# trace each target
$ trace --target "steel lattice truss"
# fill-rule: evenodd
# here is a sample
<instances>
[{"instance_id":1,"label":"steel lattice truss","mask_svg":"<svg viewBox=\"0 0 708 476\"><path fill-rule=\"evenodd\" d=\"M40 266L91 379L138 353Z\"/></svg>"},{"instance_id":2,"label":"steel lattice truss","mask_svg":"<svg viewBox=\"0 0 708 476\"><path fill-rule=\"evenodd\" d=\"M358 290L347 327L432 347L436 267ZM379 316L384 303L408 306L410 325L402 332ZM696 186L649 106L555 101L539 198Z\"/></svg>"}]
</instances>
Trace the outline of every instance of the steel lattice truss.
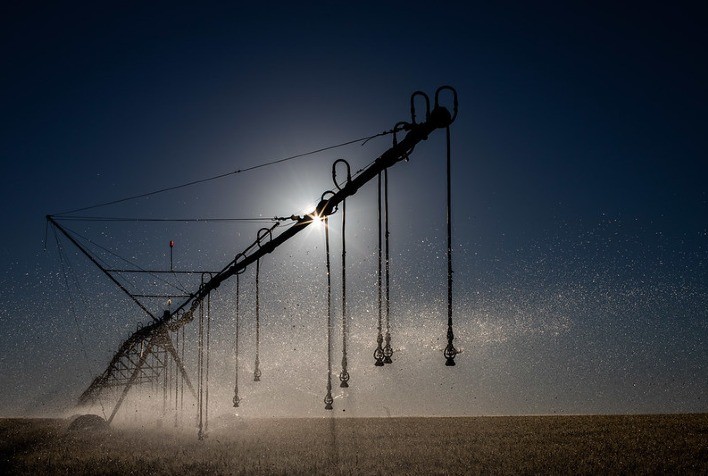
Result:
<instances>
[{"instance_id":1,"label":"steel lattice truss","mask_svg":"<svg viewBox=\"0 0 708 476\"><path fill-rule=\"evenodd\" d=\"M147 383L159 383L167 370L168 358L172 358L191 392L196 397L194 390L180 358L173 344L166 326L161 323L147 326L137 330L130 338L125 341L112 359L104 373L95 379L79 398L79 405L91 405L99 400L104 390L121 387L124 389L108 421L112 420L131 386Z\"/></svg>"}]
</instances>

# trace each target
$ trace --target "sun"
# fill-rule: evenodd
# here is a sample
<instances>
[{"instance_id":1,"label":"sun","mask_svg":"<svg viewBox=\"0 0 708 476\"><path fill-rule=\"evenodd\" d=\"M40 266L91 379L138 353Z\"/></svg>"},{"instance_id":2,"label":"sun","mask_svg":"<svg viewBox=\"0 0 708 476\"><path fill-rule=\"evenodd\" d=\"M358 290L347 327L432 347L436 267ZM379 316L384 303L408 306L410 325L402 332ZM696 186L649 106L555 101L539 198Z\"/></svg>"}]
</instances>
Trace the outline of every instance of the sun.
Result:
<instances>
[{"instance_id":1,"label":"sun","mask_svg":"<svg viewBox=\"0 0 708 476\"><path fill-rule=\"evenodd\" d=\"M311 220L310 224L312 229L322 230L324 226L325 218L316 212L316 205L312 204L302 208L301 215L306 218L310 218Z\"/></svg>"},{"instance_id":2,"label":"sun","mask_svg":"<svg viewBox=\"0 0 708 476\"><path fill-rule=\"evenodd\" d=\"M319 229L323 228L324 224L324 218L316 213L308 214L308 215L311 219L312 218L311 226L312 226L317 229Z\"/></svg>"}]
</instances>

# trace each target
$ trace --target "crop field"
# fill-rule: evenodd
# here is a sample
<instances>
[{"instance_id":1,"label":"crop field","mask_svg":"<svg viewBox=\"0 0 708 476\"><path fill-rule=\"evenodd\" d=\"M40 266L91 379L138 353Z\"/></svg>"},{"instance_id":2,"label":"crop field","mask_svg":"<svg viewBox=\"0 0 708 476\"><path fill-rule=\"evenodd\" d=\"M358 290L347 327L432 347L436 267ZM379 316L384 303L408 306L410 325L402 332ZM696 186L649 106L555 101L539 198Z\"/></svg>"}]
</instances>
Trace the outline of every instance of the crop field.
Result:
<instances>
[{"instance_id":1,"label":"crop field","mask_svg":"<svg viewBox=\"0 0 708 476\"><path fill-rule=\"evenodd\" d=\"M480 417L422 418L224 419L212 421L206 439L198 441L195 428L138 428L120 427L103 430L72 430L67 419L0 419L0 474L368 474L583 473L624 473L708 474L708 414L690 415Z\"/></svg>"}]
</instances>

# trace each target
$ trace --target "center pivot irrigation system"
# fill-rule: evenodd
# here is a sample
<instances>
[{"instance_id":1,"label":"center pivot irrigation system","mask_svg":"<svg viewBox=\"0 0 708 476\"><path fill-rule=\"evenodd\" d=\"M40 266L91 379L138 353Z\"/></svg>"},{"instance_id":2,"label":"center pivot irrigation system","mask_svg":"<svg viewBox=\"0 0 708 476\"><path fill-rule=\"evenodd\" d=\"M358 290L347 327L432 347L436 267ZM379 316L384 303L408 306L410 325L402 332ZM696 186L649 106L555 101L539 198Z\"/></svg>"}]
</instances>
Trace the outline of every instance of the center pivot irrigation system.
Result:
<instances>
[{"instance_id":1,"label":"center pivot irrigation system","mask_svg":"<svg viewBox=\"0 0 708 476\"><path fill-rule=\"evenodd\" d=\"M260 381L259 354L259 282L260 260L317 220L323 222L325 231L327 278L328 371L325 409L332 410L331 380L332 372L332 300L329 235L329 216L342 210L342 313L343 347L342 370L339 376L341 387L348 387L350 378L347 368L347 335L345 249L346 198L356 194L362 186L378 178L378 332L374 354L374 365L379 367L392 362L393 351L388 320L389 301L388 202L388 184L387 169L403 160L407 160L417 144L439 129L446 130L447 204L447 344L443 352L446 366L454 366L458 352L453 344L454 339L452 313L452 274L450 160L450 127L458 114L457 92L451 86L442 86L436 90L432 110L429 96L418 90L411 95L411 122L399 122L390 130L371 137L393 134L393 145L370 164L352 176L348 163L341 158L333 163L332 172L335 189L324 192L314 210L304 215L277 218L274 226L260 229L254 241L218 272L202 272L201 284L194 292L186 295L183 302L173 310L165 310L161 316L154 315L138 298L156 297L132 293L120 281L119 274L132 271L109 269L83 245L77 235L61 224L61 220L82 218L69 214L47 215L48 224L68 239L153 321L136 330L119 348L102 374L95 378L79 398L79 405L91 405L100 400L103 393L112 390L117 399L107 420L112 421L132 387L146 383L162 385L167 397L168 378L175 378L175 406L179 397L183 402L185 385L197 402L200 440L205 435L208 423L209 335L212 293L229 278L236 276L236 366L233 405L239 407L238 378L239 277L251 263L256 265L255 297L256 303L256 353L254 381ZM198 323L196 383L191 380L185 368L184 327L196 318ZM418 123L415 104L425 104L425 120ZM281 221L291 221L291 225L277 235L276 229ZM441 104L441 95L452 102L452 112ZM342 181L338 180L337 173L343 166L347 177ZM152 273L177 273L171 269L167 271L142 271ZM172 187L143 195L149 195L176 188ZM406 132L401 140L396 139L399 132ZM385 335L382 314L387 322ZM139 197L129 197L110 204ZM382 212L382 189L384 208Z\"/></svg>"}]
</instances>

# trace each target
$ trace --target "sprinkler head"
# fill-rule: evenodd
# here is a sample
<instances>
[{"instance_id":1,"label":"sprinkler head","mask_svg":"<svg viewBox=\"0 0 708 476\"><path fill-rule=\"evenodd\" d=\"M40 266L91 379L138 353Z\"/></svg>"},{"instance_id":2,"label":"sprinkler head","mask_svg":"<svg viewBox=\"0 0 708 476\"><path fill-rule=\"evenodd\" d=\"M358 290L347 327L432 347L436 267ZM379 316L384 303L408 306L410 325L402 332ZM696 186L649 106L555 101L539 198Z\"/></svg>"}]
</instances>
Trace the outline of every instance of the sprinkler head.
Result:
<instances>
[{"instance_id":1,"label":"sprinkler head","mask_svg":"<svg viewBox=\"0 0 708 476\"><path fill-rule=\"evenodd\" d=\"M446 361L445 365L448 366L454 366L456 365L454 360L458 352L450 342L445 349L444 351L444 355L446 359Z\"/></svg>"},{"instance_id":2,"label":"sprinkler head","mask_svg":"<svg viewBox=\"0 0 708 476\"><path fill-rule=\"evenodd\" d=\"M386 345L385 346L383 350L384 359L384 363L387 364L393 363L391 358L394 352L391 346L391 336L389 332L387 331L385 338Z\"/></svg>"},{"instance_id":3,"label":"sprinkler head","mask_svg":"<svg viewBox=\"0 0 708 476\"><path fill-rule=\"evenodd\" d=\"M384 364L384 354L383 349L379 346L374 352L374 357L376 361L374 366L383 366Z\"/></svg>"},{"instance_id":4,"label":"sprinkler head","mask_svg":"<svg viewBox=\"0 0 708 476\"><path fill-rule=\"evenodd\" d=\"M388 364L392 363L392 359L391 358L394 352L390 344L387 344L383 351L384 358L383 363Z\"/></svg>"}]
</instances>

